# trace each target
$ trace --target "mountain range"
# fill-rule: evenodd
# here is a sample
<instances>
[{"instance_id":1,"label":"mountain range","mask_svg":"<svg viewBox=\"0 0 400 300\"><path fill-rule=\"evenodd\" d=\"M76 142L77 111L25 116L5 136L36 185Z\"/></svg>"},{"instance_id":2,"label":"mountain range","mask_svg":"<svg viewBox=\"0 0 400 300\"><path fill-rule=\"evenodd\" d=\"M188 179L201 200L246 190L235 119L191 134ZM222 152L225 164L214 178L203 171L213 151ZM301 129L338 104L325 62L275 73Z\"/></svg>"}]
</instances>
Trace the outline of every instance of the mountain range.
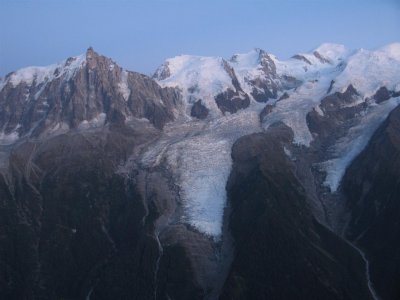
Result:
<instances>
[{"instance_id":1,"label":"mountain range","mask_svg":"<svg viewBox=\"0 0 400 300\"><path fill-rule=\"evenodd\" d=\"M230 58L183 55L166 60L151 77L123 69L112 60L89 48L86 53L47 67L29 67L7 74L0 83L0 298L9 299L400 299L400 79L400 42L374 50L350 50L342 45L324 44L309 53L299 53L286 61L259 48Z\"/></svg>"}]
</instances>

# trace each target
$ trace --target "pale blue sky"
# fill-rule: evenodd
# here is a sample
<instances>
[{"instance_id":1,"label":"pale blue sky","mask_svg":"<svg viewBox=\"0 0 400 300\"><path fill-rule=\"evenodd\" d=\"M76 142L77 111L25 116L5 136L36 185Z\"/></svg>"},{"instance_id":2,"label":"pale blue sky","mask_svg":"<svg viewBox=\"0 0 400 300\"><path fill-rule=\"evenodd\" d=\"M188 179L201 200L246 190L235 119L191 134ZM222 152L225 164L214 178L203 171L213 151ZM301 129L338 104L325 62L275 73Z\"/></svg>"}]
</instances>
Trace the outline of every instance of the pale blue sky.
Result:
<instances>
[{"instance_id":1,"label":"pale blue sky","mask_svg":"<svg viewBox=\"0 0 400 300\"><path fill-rule=\"evenodd\" d=\"M325 42L341 43L350 48L364 48L371 49L400 40L400 0L215 0L75 0L0 0L0 76L19 68L31 65L45 65L58 62L70 56L83 53L90 46L100 53L113 58L118 63L127 69L149 74L153 72L166 58L181 54L210 55L228 57L235 53L246 52L257 46L282 58L287 58L298 52L308 51Z\"/></svg>"}]
</instances>

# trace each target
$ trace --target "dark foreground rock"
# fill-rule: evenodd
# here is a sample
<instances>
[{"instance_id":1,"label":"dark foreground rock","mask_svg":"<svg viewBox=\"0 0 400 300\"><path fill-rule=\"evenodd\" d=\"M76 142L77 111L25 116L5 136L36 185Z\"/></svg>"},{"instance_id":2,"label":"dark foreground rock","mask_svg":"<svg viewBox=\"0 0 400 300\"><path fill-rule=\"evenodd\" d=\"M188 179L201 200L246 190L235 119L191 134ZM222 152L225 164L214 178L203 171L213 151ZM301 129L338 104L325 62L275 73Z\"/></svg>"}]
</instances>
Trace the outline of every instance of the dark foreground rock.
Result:
<instances>
[{"instance_id":1,"label":"dark foreground rock","mask_svg":"<svg viewBox=\"0 0 400 300\"><path fill-rule=\"evenodd\" d=\"M161 134L149 123L140 121L131 128L123 126L109 126L105 128L82 132L74 132L39 141L29 141L21 144L11 152L9 169L1 173L0 184L0 299L85 299L89 296L93 299L204 299L216 294L214 290L222 261L215 256L221 252L221 247L210 238L179 222L181 208L177 189L170 174L164 167L142 168L138 154L143 147ZM123 167L129 161L129 171Z\"/></svg>"},{"instance_id":2,"label":"dark foreground rock","mask_svg":"<svg viewBox=\"0 0 400 300\"><path fill-rule=\"evenodd\" d=\"M364 251L370 263L370 269L371 279L379 296L383 299L400 299L400 241L400 159L400 106L391 113L389 117L373 136L368 146L352 164L348 169L342 183L343 189L351 216L346 232L346 237L352 241Z\"/></svg>"},{"instance_id":3,"label":"dark foreground rock","mask_svg":"<svg viewBox=\"0 0 400 300\"><path fill-rule=\"evenodd\" d=\"M346 242L315 221L308 208L304 190L295 176L290 161L283 151L283 144L290 142L290 134L287 128L276 127L267 134L254 134L240 139L235 143L232 154L234 163L233 170L228 185L231 215L230 222L235 248L234 259L222 295L221 299L372 299L366 283L365 266L359 254Z\"/></svg>"}]
</instances>

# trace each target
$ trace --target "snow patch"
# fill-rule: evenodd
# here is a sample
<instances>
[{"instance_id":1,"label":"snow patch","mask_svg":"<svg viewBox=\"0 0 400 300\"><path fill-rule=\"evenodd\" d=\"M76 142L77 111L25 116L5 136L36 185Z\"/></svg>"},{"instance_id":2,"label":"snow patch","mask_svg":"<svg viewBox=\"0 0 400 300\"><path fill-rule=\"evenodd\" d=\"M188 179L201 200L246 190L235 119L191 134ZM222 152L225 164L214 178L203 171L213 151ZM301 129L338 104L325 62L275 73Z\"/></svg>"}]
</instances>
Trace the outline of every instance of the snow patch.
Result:
<instances>
[{"instance_id":1,"label":"snow patch","mask_svg":"<svg viewBox=\"0 0 400 300\"><path fill-rule=\"evenodd\" d=\"M128 86L128 72L125 70L123 70L121 74L121 79L120 83L118 83L119 92L121 93L125 101L128 101L131 91Z\"/></svg>"},{"instance_id":2,"label":"snow patch","mask_svg":"<svg viewBox=\"0 0 400 300\"><path fill-rule=\"evenodd\" d=\"M66 132L70 129L68 124L64 122L60 122L56 124L49 130L50 135L51 134L57 134Z\"/></svg>"},{"instance_id":3,"label":"snow patch","mask_svg":"<svg viewBox=\"0 0 400 300\"><path fill-rule=\"evenodd\" d=\"M104 125L106 120L106 115L105 113L101 113L98 115L90 120L84 120L78 125L78 129L84 129L95 128L100 127Z\"/></svg>"},{"instance_id":4,"label":"snow patch","mask_svg":"<svg viewBox=\"0 0 400 300\"><path fill-rule=\"evenodd\" d=\"M291 152L290 149L289 149L284 146L284 152L288 158L292 159L293 157Z\"/></svg>"},{"instance_id":5,"label":"snow patch","mask_svg":"<svg viewBox=\"0 0 400 300\"><path fill-rule=\"evenodd\" d=\"M0 145L10 145L14 143L19 139L19 135L17 131L16 130L8 134L3 133L5 132L0 132Z\"/></svg>"},{"instance_id":6,"label":"snow patch","mask_svg":"<svg viewBox=\"0 0 400 300\"><path fill-rule=\"evenodd\" d=\"M324 113L320 107L320 105L318 105L314 107L315 111L321 116L324 116Z\"/></svg>"}]
</instances>

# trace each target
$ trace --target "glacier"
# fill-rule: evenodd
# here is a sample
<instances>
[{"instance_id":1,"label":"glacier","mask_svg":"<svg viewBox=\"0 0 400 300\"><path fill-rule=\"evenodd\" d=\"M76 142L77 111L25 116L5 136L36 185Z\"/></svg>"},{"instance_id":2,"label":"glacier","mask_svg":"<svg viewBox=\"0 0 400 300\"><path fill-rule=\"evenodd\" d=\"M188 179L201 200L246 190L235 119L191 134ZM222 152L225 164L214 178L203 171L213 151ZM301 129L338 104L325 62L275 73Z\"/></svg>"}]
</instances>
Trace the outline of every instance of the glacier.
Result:
<instances>
[{"instance_id":1,"label":"glacier","mask_svg":"<svg viewBox=\"0 0 400 300\"><path fill-rule=\"evenodd\" d=\"M191 129L192 137L184 137L170 145L164 140L164 149L158 159L165 158L177 176L182 193L181 195L185 212L183 220L205 234L216 237L221 234L223 212L226 202L226 194L225 187L231 167L230 149L236 139L244 135L265 130L277 122L282 122L293 130L295 144L309 147L314 140L306 121L306 116L313 109L323 116L323 112L319 107L321 100L329 94L343 92L352 84L360 95L354 105L369 100L380 87L384 86L397 92L400 86L400 44L394 44L374 51L346 49L343 45L331 44L324 44L309 53L298 54L306 60L293 58L283 61L269 54L275 65L277 78L291 76L303 82L300 86L286 91L288 98L270 101L273 105L272 110L259 125L259 114L264 106L256 102L250 94L251 106L233 115L228 114L222 115L215 103L214 96L233 86L222 65L223 58L213 57L182 56L169 59L158 72L170 75L158 80L160 86L179 87L188 106L196 99L202 99L204 104L211 112L211 117L204 121L191 121L201 124L196 130ZM366 112L362 122L348 132L332 150L335 157L319 164L326 175L324 183L332 192L336 192L347 167L356 156L364 149L373 133L395 106L400 105L399 97L378 106L372 101ZM260 78L264 76L259 62L260 50L256 49L244 54L237 54L227 61L233 69L244 91L250 95L249 79ZM167 135L171 135L172 129Z\"/></svg>"}]
</instances>

